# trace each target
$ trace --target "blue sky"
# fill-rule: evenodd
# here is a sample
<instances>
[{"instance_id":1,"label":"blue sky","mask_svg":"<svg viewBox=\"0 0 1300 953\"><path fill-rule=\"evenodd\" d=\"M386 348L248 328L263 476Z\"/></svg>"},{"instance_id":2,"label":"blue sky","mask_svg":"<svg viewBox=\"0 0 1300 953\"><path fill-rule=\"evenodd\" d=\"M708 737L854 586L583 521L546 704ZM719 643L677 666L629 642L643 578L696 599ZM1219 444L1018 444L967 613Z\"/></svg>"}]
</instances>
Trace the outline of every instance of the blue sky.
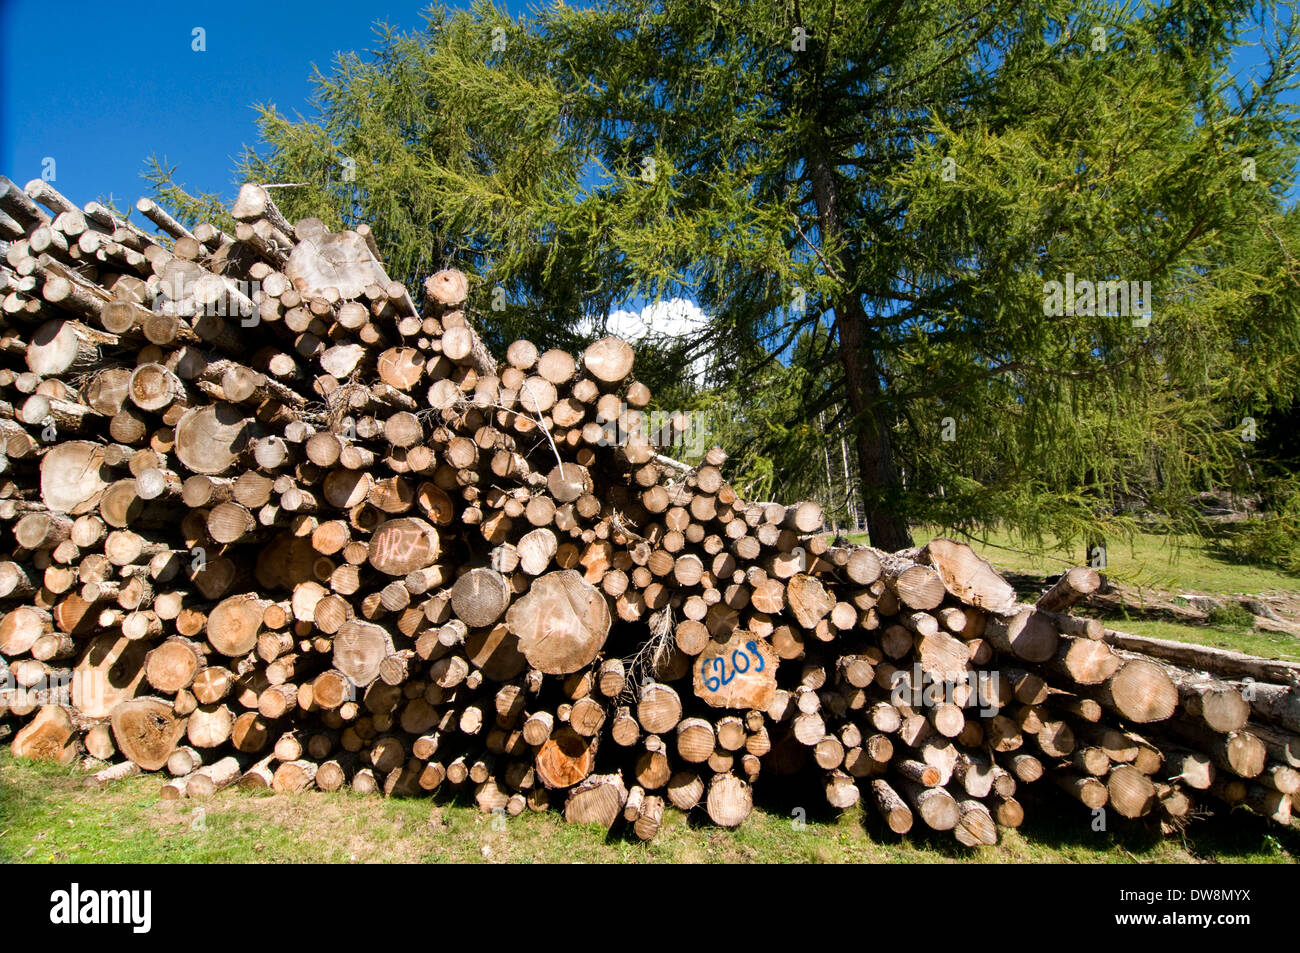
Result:
<instances>
[{"instance_id":1,"label":"blue sky","mask_svg":"<svg viewBox=\"0 0 1300 953\"><path fill-rule=\"evenodd\" d=\"M220 192L233 200L232 169L243 144L257 141L252 104L271 101L288 113L306 112L312 63L328 73L335 51L365 49L373 38L372 23L382 20L407 30L423 25L419 12L428 5L407 0L260 0L226 0L208 5L142 0L0 0L0 170L21 185L40 175L45 157L56 160L54 185L78 204L111 194L122 208L150 190L140 175L150 154L164 155L190 190ZM205 29L206 51L193 51L193 29Z\"/></svg>"},{"instance_id":2,"label":"blue sky","mask_svg":"<svg viewBox=\"0 0 1300 953\"><path fill-rule=\"evenodd\" d=\"M233 200L232 168L243 144L257 141L252 104L271 101L288 114L307 111L312 63L328 72L335 50L365 49L373 38L372 25L381 20L407 30L421 27L423 3L399 0L229 0L211 7L146 0L43 0L0 0L0 170L21 185L41 174L46 158L55 160L55 185L77 204L109 196L125 209L150 188L139 175L153 153L178 167L177 178L192 191L216 191ZM1257 68L1261 57L1247 51L1236 64L1242 71ZM192 49L194 28L206 30L204 52ZM526 6L522 2L504 4L516 16Z\"/></svg>"}]
</instances>

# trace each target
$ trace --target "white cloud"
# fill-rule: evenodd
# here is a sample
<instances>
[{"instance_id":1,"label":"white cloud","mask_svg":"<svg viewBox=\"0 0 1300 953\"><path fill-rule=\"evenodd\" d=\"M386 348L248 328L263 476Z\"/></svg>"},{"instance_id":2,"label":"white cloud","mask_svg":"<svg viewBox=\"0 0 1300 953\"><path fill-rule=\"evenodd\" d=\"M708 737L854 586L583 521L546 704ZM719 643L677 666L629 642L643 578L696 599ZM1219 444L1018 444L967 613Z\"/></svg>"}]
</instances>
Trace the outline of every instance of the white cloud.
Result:
<instances>
[{"instance_id":1,"label":"white cloud","mask_svg":"<svg viewBox=\"0 0 1300 953\"><path fill-rule=\"evenodd\" d=\"M611 312L604 320L604 332L620 337L635 345L645 341L668 341L687 338L706 329L710 319L694 301L682 298L673 298L648 304L639 311L621 309ZM703 382L708 362L708 353L700 353L690 365L691 375L698 385ZM597 332L596 322L592 322L589 332Z\"/></svg>"},{"instance_id":2,"label":"white cloud","mask_svg":"<svg viewBox=\"0 0 1300 953\"><path fill-rule=\"evenodd\" d=\"M673 339L686 337L704 329L708 323L708 317L692 300L680 298L674 298L648 304L638 312L627 310L617 310L610 313L605 322L608 332L635 343L647 338Z\"/></svg>"}]
</instances>

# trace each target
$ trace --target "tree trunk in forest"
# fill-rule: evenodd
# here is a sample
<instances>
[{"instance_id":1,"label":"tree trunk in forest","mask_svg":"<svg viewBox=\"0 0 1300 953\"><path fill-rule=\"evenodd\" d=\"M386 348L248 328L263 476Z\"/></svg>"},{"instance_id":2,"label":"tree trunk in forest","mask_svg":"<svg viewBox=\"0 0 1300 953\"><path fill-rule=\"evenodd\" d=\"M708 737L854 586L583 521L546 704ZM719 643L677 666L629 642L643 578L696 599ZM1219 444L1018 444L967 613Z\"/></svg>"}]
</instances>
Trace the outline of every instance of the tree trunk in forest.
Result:
<instances>
[{"instance_id":1,"label":"tree trunk in forest","mask_svg":"<svg viewBox=\"0 0 1300 953\"><path fill-rule=\"evenodd\" d=\"M913 547L913 539L905 516L899 513L897 504L885 501L888 494L899 485L899 476L894 462L887 408L881 390L879 368L874 352L863 344L867 317L855 289L849 288L833 304L839 330L839 356L844 375L846 394L853 419L854 445L857 453L867 527L871 544L881 550L892 551ZM840 246L841 229L838 214L838 184L832 167L826 157L815 152L808 160L823 246ZM836 279L854 274L840 252L830 256Z\"/></svg>"},{"instance_id":2,"label":"tree trunk in forest","mask_svg":"<svg viewBox=\"0 0 1300 953\"><path fill-rule=\"evenodd\" d=\"M895 551L912 547L913 539L906 517L900 512L897 503L888 500L887 495L901 484L894 460L889 422L879 382L879 371L874 354L868 349L862 349L861 330L868 320L855 296L836 304L841 336L840 358L845 374L847 397L857 423L854 434L854 444L858 456L870 544L884 551Z\"/></svg>"}]
</instances>

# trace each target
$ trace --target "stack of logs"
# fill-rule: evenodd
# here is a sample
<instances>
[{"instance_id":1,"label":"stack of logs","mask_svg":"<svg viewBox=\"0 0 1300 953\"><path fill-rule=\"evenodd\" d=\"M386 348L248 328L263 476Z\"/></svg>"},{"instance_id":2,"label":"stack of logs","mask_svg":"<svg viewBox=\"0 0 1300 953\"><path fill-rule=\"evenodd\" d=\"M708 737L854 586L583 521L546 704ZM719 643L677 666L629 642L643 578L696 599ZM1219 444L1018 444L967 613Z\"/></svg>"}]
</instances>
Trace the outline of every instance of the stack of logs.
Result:
<instances>
[{"instance_id":1,"label":"stack of logs","mask_svg":"<svg viewBox=\"0 0 1300 953\"><path fill-rule=\"evenodd\" d=\"M1228 654L1132 643L1066 611L1101 583L1094 570L1072 570L1031 606L967 546L944 538L901 554L827 545L820 507L742 501L725 480L718 448L690 467L660 453L689 426L689 417L652 415L626 342L604 337L577 357L515 340L499 365L466 320L467 278L449 269L426 280L419 305L385 272L368 229L332 233L316 218L289 224L263 187L245 184L233 209L234 235L206 222L189 229L148 199L136 206L158 231L146 231L95 202L78 208L40 179L22 189L0 177L3 318L0 418L0 728L18 755L94 765L93 784L164 769L163 798L204 797L232 784L291 792L350 788L393 796L470 789L482 809L512 814L556 806L572 821L628 824L640 839L656 835L667 803L735 827L752 811L754 787L814 783L836 809L865 800L899 834L920 821L969 845L990 844L1025 816L1016 792L1041 778L1073 800L1178 830L1192 814L1238 804L1286 824L1300 779L1299 667Z\"/></svg>"}]
</instances>

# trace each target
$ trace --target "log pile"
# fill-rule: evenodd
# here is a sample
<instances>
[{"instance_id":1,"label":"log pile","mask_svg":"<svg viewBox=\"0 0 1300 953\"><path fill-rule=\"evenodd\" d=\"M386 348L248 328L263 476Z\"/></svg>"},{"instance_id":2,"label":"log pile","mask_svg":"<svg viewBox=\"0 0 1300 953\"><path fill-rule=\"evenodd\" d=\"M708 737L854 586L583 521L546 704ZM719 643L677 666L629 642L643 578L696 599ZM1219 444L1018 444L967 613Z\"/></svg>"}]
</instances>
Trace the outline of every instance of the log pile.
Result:
<instances>
[{"instance_id":1,"label":"log pile","mask_svg":"<svg viewBox=\"0 0 1300 953\"><path fill-rule=\"evenodd\" d=\"M902 554L827 544L818 505L742 501L724 478L720 448L690 467L661 453L690 419L651 417L651 391L634 377L631 346L603 337L577 356L515 340L499 364L466 319L467 278L449 269L425 280L418 303L386 273L367 228L333 233L315 218L289 224L263 187L245 184L233 209L234 235L208 223L186 228L149 199L136 206L160 234L141 229L94 202L79 208L39 179L23 189L0 177L3 320L0 375L0 714L16 755L95 765L94 785L145 772L165 772L162 798L205 798L232 784L291 792L348 788L391 796L470 790L483 811L563 810L565 818L655 837L668 805L734 828L751 813L756 789L811 782L835 809L866 802L898 834L920 823L969 845L990 844L1025 817L1017 792L1036 782L1060 797L1179 830L1193 814L1239 805L1286 824L1300 780L1300 706L1296 665L1169 655L1117 642L1099 623L1067 612L1101 581L1092 569L1071 570L1031 606L966 545L941 538Z\"/></svg>"}]
</instances>

